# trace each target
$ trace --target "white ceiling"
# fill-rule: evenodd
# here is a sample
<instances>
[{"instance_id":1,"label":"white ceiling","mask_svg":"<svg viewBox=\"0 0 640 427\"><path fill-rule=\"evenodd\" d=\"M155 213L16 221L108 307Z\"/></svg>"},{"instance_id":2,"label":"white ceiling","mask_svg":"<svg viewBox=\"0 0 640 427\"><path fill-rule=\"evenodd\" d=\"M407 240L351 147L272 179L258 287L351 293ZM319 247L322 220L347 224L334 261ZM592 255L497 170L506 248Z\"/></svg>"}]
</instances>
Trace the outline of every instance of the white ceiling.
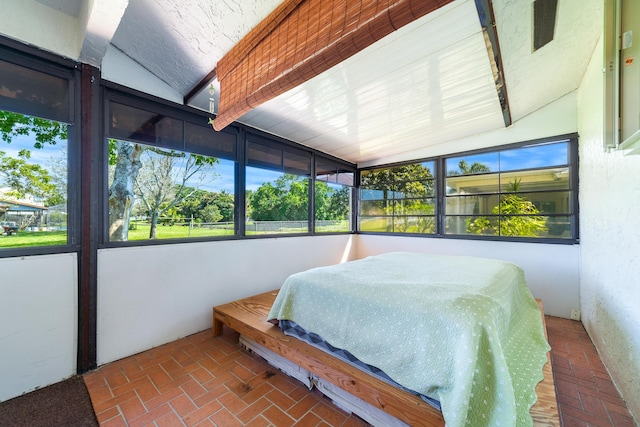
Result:
<instances>
[{"instance_id":1,"label":"white ceiling","mask_svg":"<svg viewBox=\"0 0 640 427\"><path fill-rule=\"evenodd\" d=\"M374 163L441 144L450 144L449 153L458 151L452 141L505 127L483 34L474 0L457 0L402 28L327 72L249 112L238 121L317 149L355 163ZM279 4L277 0L0 0L0 9L14 11L0 18L0 33L101 68L104 78L179 103L215 66L217 61L252 28ZM532 0L493 0L493 4L511 116L514 123L577 89L602 30L602 0L559 0L554 41L532 53ZM209 93L206 89L190 102L192 106L208 111Z\"/></svg>"}]
</instances>

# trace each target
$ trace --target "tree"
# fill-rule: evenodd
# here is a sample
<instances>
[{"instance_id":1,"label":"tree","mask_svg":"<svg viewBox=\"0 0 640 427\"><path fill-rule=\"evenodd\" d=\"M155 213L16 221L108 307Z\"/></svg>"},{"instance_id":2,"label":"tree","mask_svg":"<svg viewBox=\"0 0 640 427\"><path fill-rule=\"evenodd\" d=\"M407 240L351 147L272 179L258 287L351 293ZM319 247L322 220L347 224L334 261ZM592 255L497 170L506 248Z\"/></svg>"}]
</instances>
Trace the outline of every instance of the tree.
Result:
<instances>
[{"instance_id":1,"label":"tree","mask_svg":"<svg viewBox=\"0 0 640 427\"><path fill-rule=\"evenodd\" d=\"M277 185L274 185L269 182L262 184L253 194L250 201L251 213L251 219L258 221L275 221L288 220L293 218L286 218L281 209L284 196L284 190Z\"/></svg>"},{"instance_id":2,"label":"tree","mask_svg":"<svg viewBox=\"0 0 640 427\"><path fill-rule=\"evenodd\" d=\"M309 179L302 177L297 177L294 175L286 175L275 180L281 189L284 195L280 209L281 213L281 220L304 220L308 219L309 194ZM288 191L285 190L288 186Z\"/></svg>"},{"instance_id":3,"label":"tree","mask_svg":"<svg viewBox=\"0 0 640 427\"><path fill-rule=\"evenodd\" d=\"M208 193L211 198L210 204L215 205L218 209L222 217L217 221L229 222L233 221L235 216L235 199L233 194L231 194L224 190L218 193L214 192Z\"/></svg>"},{"instance_id":4,"label":"tree","mask_svg":"<svg viewBox=\"0 0 640 427\"><path fill-rule=\"evenodd\" d=\"M66 204L67 198L67 185L68 167L67 168L68 159L67 151L66 147L60 150L59 155L56 156L52 156L48 163L48 169L51 179L52 184L56 186L58 193L64 198L59 204Z\"/></svg>"},{"instance_id":5,"label":"tree","mask_svg":"<svg viewBox=\"0 0 640 427\"><path fill-rule=\"evenodd\" d=\"M258 221L280 221L303 220L308 219L308 209L309 179L305 177L289 174L284 174L276 179L274 184L268 182L263 184L253 193L249 202L251 210L252 219Z\"/></svg>"},{"instance_id":6,"label":"tree","mask_svg":"<svg viewBox=\"0 0 640 427\"><path fill-rule=\"evenodd\" d=\"M474 162L470 166L466 160L460 160L458 164L459 171L455 170L448 171L446 175L450 176L462 175L483 173L491 172L491 168L479 162Z\"/></svg>"},{"instance_id":7,"label":"tree","mask_svg":"<svg viewBox=\"0 0 640 427\"><path fill-rule=\"evenodd\" d=\"M18 156L13 158L6 155L6 152L0 151L0 175L4 185L10 187L9 195L20 199L27 195L31 195L42 200L46 206L50 206L66 202L66 186L58 183L46 168L34 163L30 163L31 151L24 149L19 151ZM59 141L67 139L67 125L49 120L6 111L0 109L0 133L2 140L9 144L18 136L32 136L34 140L34 149L41 149L48 145L56 145Z\"/></svg>"},{"instance_id":8,"label":"tree","mask_svg":"<svg viewBox=\"0 0 640 427\"><path fill-rule=\"evenodd\" d=\"M200 212L199 218L205 223L213 223L218 222L222 219L222 215L217 205L206 205Z\"/></svg>"},{"instance_id":9,"label":"tree","mask_svg":"<svg viewBox=\"0 0 640 427\"><path fill-rule=\"evenodd\" d=\"M309 193L309 179L303 176L284 174L271 183L263 183L259 188L252 192L247 191L248 205L247 217L257 221L296 221L308 219ZM327 183L320 181L315 181L315 220L338 220L347 219L350 211L349 202L350 187L343 187L339 189L331 188Z\"/></svg>"},{"instance_id":10,"label":"tree","mask_svg":"<svg viewBox=\"0 0 640 427\"><path fill-rule=\"evenodd\" d=\"M347 186L342 186L340 189L331 191L329 195L329 202L327 219L332 220L343 220L348 218L351 211L350 207L351 201L351 187Z\"/></svg>"},{"instance_id":11,"label":"tree","mask_svg":"<svg viewBox=\"0 0 640 427\"><path fill-rule=\"evenodd\" d=\"M67 139L67 125L59 122L2 110L0 110L0 133L4 141L8 143L12 142L13 137L21 135L27 136L34 135L34 148L40 149L47 145L56 145L57 141Z\"/></svg>"},{"instance_id":12,"label":"tree","mask_svg":"<svg viewBox=\"0 0 640 427\"><path fill-rule=\"evenodd\" d=\"M342 186L338 189L330 187L327 183L320 181L316 181L315 186L315 220L342 220L347 219L350 211L350 187Z\"/></svg>"},{"instance_id":13,"label":"tree","mask_svg":"<svg viewBox=\"0 0 640 427\"><path fill-rule=\"evenodd\" d=\"M0 176L2 183L10 188L7 194L18 199L23 198L27 195L31 195L43 201L46 206L50 206L62 203L65 199L65 195L61 194L57 186L53 181L48 171L39 165L29 163L30 153L28 150L21 150L16 158L8 157L5 152L0 151Z\"/></svg>"},{"instance_id":14,"label":"tree","mask_svg":"<svg viewBox=\"0 0 640 427\"><path fill-rule=\"evenodd\" d=\"M124 241L128 240L128 233L131 214L133 209L135 200L134 185L135 180L142 165L140 157L144 149L142 145L116 140L109 140L109 158L110 164L116 164L112 174L112 182L109 188L109 197L108 201L109 211L109 237L111 241Z\"/></svg>"},{"instance_id":15,"label":"tree","mask_svg":"<svg viewBox=\"0 0 640 427\"><path fill-rule=\"evenodd\" d=\"M166 213L175 208L179 203L192 197L196 192L197 188L186 185L195 178L201 184L207 179L210 166L217 163L217 159L211 157L172 151L166 151L148 147L143 151L145 167L139 170L134 182L135 194L143 205L150 221L150 239L155 239L158 219Z\"/></svg>"},{"instance_id":16,"label":"tree","mask_svg":"<svg viewBox=\"0 0 640 427\"><path fill-rule=\"evenodd\" d=\"M511 193L503 196L501 202L493 208L492 213L497 216L489 220L487 217L480 217L473 220L467 219L467 232L471 234L489 234L505 236L532 237L536 237L547 231L546 222L544 217L538 216L539 210L532 202L517 194L520 189L520 180L516 180L508 185L506 190Z\"/></svg>"},{"instance_id":17,"label":"tree","mask_svg":"<svg viewBox=\"0 0 640 427\"><path fill-rule=\"evenodd\" d=\"M435 208L433 204L428 202L434 197L434 187L433 176L429 168L419 163L413 164L403 165L377 170L363 175L361 179L361 188L383 191L386 204L383 209L383 213L394 217L394 231L406 232L412 224L414 224L418 233L435 233L435 222L434 218Z\"/></svg>"},{"instance_id":18,"label":"tree","mask_svg":"<svg viewBox=\"0 0 640 427\"><path fill-rule=\"evenodd\" d=\"M205 223L209 223L222 221L227 222L233 221L234 217L234 207L235 203L234 196L224 190L218 193L191 188L187 191L193 191L193 195L188 199L181 202L177 207L178 215L183 218L192 218L197 221ZM211 215L215 207L217 220Z\"/></svg>"},{"instance_id":19,"label":"tree","mask_svg":"<svg viewBox=\"0 0 640 427\"><path fill-rule=\"evenodd\" d=\"M154 238L159 217L173 211L179 203L191 197L197 189L186 185L188 181L199 173L203 173L219 161L215 158L196 154L188 154L141 144L116 140L109 140L109 162L112 166L112 182L109 189L109 235L111 241L127 241L131 214L139 198L145 213L151 218L150 239ZM138 179L144 165L145 177ZM142 159L144 152L148 154L144 163ZM175 161L182 158L181 162Z\"/></svg>"}]
</instances>

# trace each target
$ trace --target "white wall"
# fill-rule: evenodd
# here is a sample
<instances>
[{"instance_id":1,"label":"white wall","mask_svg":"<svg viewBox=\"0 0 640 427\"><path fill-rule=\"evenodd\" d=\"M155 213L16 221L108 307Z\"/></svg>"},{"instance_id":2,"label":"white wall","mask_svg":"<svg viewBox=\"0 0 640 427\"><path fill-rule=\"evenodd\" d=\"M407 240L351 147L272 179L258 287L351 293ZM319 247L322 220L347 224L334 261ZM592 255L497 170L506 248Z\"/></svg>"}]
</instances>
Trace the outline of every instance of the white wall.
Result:
<instances>
[{"instance_id":1,"label":"white wall","mask_svg":"<svg viewBox=\"0 0 640 427\"><path fill-rule=\"evenodd\" d=\"M71 58L78 58L82 42L82 38L77 19L33 0L22 0L18 3L14 0L0 0L0 28L5 36L19 40L28 40L30 44L59 54Z\"/></svg>"},{"instance_id":2,"label":"white wall","mask_svg":"<svg viewBox=\"0 0 640 427\"><path fill-rule=\"evenodd\" d=\"M552 245L548 244L499 242L414 237L358 235L357 258L393 251L404 251L441 254L475 256L505 260L518 265L524 269L527 282L534 297L543 299L545 314L561 317L569 318L572 309L579 309L579 247L575 245Z\"/></svg>"},{"instance_id":3,"label":"white wall","mask_svg":"<svg viewBox=\"0 0 640 427\"><path fill-rule=\"evenodd\" d=\"M109 44L106 50L106 53L102 63L101 74L102 79L136 89L144 92L179 104L183 103L184 99L183 95L158 78L121 51Z\"/></svg>"},{"instance_id":4,"label":"white wall","mask_svg":"<svg viewBox=\"0 0 640 427\"><path fill-rule=\"evenodd\" d=\"M97 349L99 365L131 355L211 327L213 306L274 289L279 288L288 275L314 267L339 263L356 257L355 237L350 235L326 236L245 240L109 249L98 251L98 296Z\"/></svg>"},{"instance_id":5,"label":"white wall","mask_svg":"<svg viewBox=\"0 0 640 427\"><path fill-rule=\"evenodd\" d=\"M578 93L578 108L580 143L581 262L580 268L583 322L602 359L636 419L640 419L640 311L637 306L640 302L640 155L626 156L620 151L605 152L603 148L603 111L602 42L595 51Z\"/></svg>"},{"instance_id":6,"label":"white wall","mask_svg":"<svg viewBox=\"0 0 640 427\"><path fill-rule=\"evenodd\" d=\"M0 259L0 402L41 387L52 384L72 376L76 374L77 340L77 266L75 254L6 258Z\"/></svg>"}]
</instances>

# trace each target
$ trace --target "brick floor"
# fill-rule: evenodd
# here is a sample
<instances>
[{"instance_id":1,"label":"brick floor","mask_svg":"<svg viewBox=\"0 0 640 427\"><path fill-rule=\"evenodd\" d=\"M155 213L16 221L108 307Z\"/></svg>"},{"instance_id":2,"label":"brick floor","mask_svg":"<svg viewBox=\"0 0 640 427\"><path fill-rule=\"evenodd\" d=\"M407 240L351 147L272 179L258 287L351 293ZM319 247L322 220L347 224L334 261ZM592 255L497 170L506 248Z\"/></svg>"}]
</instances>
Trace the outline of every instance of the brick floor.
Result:
<instances>
[{"instance_id":1,"label":"brick floor","mask_svg":"<svg viewBox=\"0 0 640 427\"><path fill-rule=\"evenodd\" d=\"M609 374L604 366L582 324L576 321L546 316L546 320L549 342L552 348L551 353L558 403L562 425L566 427L577 427L636 426L618 392L612 382Z\"/></svg>"},{"instance_id":2,"label":"brick floor","mask_svg":"<svg viewBox=\"0 0 640 427\"><path fill-rule=\"evenodd\" d=\"M238 335L226 327L223 336L213 338L208 330L104 366L83 376L101 426L269 426L284 427L296 425L309 426L339 426L354 427L367 425L364 421L341 410L316 391L312 391L273 368L257 356L247 352L238 345ZM562 425L569 427L631 426L635 425L598 356L581 323L565 319L546 317Z\"/></svg>"},{"instance_id":3,"label":"brick floor","mask_svg":"<svg viewBox=\"0 0 640 427\"><path fill-rule=\"evenodd\" d=\"M277 371L260 358L244 350L237 344L238 334L226 328L222 337L212 338L210 330L202 332L104 366L84 376L98 420L103 426L144 426L148 425L167 426L291 426L298 423L307 426L367 426L362 420L339 409L319 393L308 389L298 382Z\"/></svg>"}]
</instances>

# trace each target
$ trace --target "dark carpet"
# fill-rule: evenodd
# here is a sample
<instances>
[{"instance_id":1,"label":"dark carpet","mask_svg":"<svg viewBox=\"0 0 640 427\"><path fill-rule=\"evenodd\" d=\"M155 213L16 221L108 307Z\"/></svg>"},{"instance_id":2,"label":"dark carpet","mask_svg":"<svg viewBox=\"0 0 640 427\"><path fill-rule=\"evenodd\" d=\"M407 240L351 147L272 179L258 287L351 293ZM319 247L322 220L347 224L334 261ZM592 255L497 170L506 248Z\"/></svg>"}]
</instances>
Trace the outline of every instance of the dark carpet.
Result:
<instances>
[{"instance_id":1,"label":"dark carpet","mask_svg":"<svg viewBox=\"0 0 640 427\"><path fill-rule=\"evenodd\" d=\"M76 376L66 380L0 403L0 427L21 427L82 426L99 426L88 393L81 376Z\"/></svg>"}]
</instances>

